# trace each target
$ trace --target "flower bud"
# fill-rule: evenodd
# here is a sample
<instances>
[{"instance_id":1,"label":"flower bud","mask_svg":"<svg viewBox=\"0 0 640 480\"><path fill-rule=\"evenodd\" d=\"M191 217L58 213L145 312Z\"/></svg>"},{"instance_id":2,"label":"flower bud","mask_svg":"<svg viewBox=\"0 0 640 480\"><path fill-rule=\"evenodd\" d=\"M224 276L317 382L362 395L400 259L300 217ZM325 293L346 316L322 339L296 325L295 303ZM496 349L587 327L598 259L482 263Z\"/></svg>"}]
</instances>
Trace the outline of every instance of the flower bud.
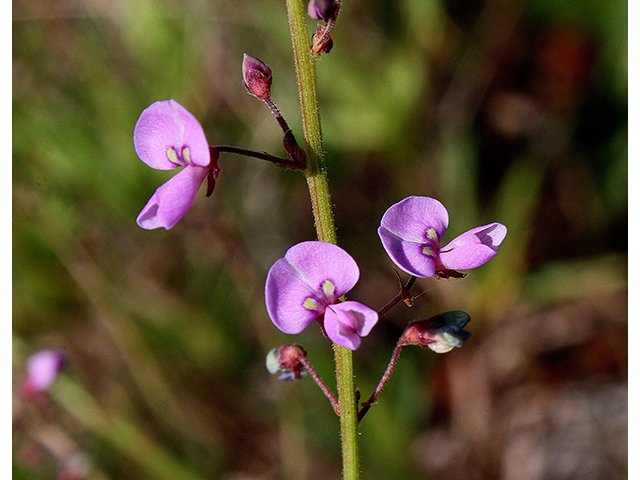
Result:
<instances>
[{"instance_id":1,"label":"flower bud","mask_svg":"<svg viewBox=\"0 0 640 480\"><path fill-rule=\"evenodd\" d=\"M306 352L301 346L293 344L290 344L272 349L267 355L266 360L266 366L269 373L274 374L282 373L277 380L287 381L291 381L299 379L305 376L307 372L298 358L306 356Z\"/></svg>"},{"instance_id":2,"label":"flower bud","mask_svg":"<svg viewBox=\"0 0 640 480\"><path fill-rule=\"evenodd\" d=\"M243 78L243 84L247 91L251 94L262 100L266 100L270 98L270 88L272 80L272 73L269 67L264 63L258 59L245 53L243 56L242 70Z\"/></svg>"},{"instance_id":3,"label":"flower bud","mask_svg":"<svg viewBox=\"0 0 640 480\"><path fill-rule=\"evenodd\" d=\"M325 35L326 26L322 24L318 24L317 27L316 32L313 36L312 43L312 50L314 54L318 55L322 53L329 53L333 47L333 41L330 35L326 36Z\"/></svg>"},{"instance_id":4,"label":"flower bud","mask_svg":"<svg viewBox=\"0 0 640 480\"><path fill-rule=\"evenodd\" d=\"M443 313L427 319L413 322L408 326L402 336L403 345L418 345L422 347L427 347L437 353L446 353L450 351L454 348L459 348L471 336L470 332L463 330L464 326L470 321L470 317L468 313L458 310Z\"/></svg>"},{"instance_id":5,"label":"flower bud","mask_svg":"<svg viewBox=\"0 0 640 480\"><path fill-rule=\"evenodd\" d=\"M335 0L310 0L308 6L307 15L313 19L322 20L326 22L332 18L336 14L337 4Z\"/></svg>"}]
</instances>

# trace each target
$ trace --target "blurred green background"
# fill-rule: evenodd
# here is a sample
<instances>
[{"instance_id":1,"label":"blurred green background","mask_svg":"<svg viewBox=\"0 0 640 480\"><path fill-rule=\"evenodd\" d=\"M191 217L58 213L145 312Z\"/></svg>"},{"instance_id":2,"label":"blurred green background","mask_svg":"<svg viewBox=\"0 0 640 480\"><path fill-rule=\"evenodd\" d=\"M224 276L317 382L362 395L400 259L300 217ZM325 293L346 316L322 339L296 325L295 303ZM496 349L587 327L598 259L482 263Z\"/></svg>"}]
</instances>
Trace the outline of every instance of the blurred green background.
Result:
<instances>
[{"instance_id":1,"label":"blurred green background","mask_svg":"<svg viewBox=\"0 0 640 480\"><path fill-rule=\"evenodd\" d=\"M281 132L265 106L243 90L240 63L245 52L264 60L273 70L273 98L298 137L302 139L290 42L284 1L13 0L13 479L276 479L339 478L340 469L339 421L311 379L293 383L276 382L263 367L267 350L284 343L299 342L328 384L334 386L331 348L315 326L295 337L280 334L267 318L262 291L267 270L294 243L315 238L304 176L255 160L227 154L220 159L221 174L212 197L201 195L173 230L143 231L134 220L155 189L173 174L149 169L133 152L132 129L141 111L154 101L175 98L201 121L210 143L234 145L282 155ZM355 354L356 383L366 399L384 371L397 339L408 322L457 308L471 312L473 337L462 348L443 356L407 347L384 393L362 422L361 446L363 479L624 479L627 465L627 3L612 1L344 0L334 36L335 47L317 63L327 164L340 244L359 262L362 277L350 297L378 309L398 292L397 280L375 232L385 208L411 194L438 197L450 211L449 239L474 226L499 220L510 229L497 257L462 280L419 280L415 292L427 291L411 310L400 305L385 316ZM64 349L70 365L45 398L26 403L19 393L27 356L46 347Z\"/></svg>"}]
</instances>

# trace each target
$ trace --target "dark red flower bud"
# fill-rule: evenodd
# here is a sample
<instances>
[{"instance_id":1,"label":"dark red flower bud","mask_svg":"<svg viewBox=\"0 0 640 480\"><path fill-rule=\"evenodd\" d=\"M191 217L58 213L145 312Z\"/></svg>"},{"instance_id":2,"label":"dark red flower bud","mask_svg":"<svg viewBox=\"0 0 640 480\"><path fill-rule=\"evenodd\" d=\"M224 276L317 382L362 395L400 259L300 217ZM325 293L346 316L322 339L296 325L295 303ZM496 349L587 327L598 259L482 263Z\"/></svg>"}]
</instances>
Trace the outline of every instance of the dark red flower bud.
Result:
<instances>
[{"instance_id":1,"label":"dark red flower bud","mask_svg":"<svg viewBox=\"0 0 640 480\"><path fill-rule=\"evenodd\" d=\"M256 58L245 53L243 56L242 70L243 78L243 84L247 91L251 94L262 100L266 100L270 98L270 88L272 80L272 73L269 67L263 62Z\"/></svg>"}]
</instances>

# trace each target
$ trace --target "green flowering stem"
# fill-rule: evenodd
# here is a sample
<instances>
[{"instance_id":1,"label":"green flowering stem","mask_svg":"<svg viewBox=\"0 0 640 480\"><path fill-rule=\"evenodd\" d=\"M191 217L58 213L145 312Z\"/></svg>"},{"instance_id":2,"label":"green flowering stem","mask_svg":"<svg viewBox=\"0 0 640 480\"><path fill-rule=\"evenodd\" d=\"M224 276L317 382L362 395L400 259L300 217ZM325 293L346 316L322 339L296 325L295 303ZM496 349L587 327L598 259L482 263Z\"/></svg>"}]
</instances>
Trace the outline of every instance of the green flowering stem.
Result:
<instances>
[{"instance_id":1,"label":"green flowering stem","mask_svg":"<svg viewBox=\"0 0 640 480\"><path fill-rule=\"evenodd\" d=\"M305 9L302 0L286 0L289 23L291 33L299 92L303 130L307 153L307 167L305 171L312 207L318 240L336 244L337 239L324 162L324 152L317 94L316 59L311 50L311 45L306 23ZM353 374L352 351L334 343L338 397L340 409L340 416L344 480L355 480L359 479L358 432L358 417Z\"/></svg>"},{"instance_id":2,"label":"green flowering stem","mask_svg":"<svg viewBox=\"0 0 640 480\"><path fill-rule=\"evenodd\" d=\"M318 240L330 243L336 244L337 240L329 194L326 170L324 164L324 154L317 93L317 84L315 58L311 52L311 46L306 21L304 5L301 0L286 0L298 82L304 136L307 148L307 168L305 172L310 194Z\"/></svg>"}]
</instances>

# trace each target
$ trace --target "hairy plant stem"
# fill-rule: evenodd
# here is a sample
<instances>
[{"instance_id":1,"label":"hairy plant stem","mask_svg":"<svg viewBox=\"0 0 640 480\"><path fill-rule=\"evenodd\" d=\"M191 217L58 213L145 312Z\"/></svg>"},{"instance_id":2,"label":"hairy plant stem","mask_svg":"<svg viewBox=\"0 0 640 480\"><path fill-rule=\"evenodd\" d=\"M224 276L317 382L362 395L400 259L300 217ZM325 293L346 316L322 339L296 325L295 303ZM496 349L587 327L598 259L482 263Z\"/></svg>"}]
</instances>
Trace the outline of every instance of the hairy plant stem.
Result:
<instances>
[{"instance_id":1,"label":"hairy plant stem","mask_svg":"<svg viewBox=\"0 0 640 480\"><path fill-rule=\"evenodd\" d=\"M287 11L292 41L301 109L303 130L307 153L307 167L305 174L308 185L318 240L336 244L337 239L324 162L324 157L317 91L316 67L306 23L305 8L302 0L286 0ZM343 480L357 480L359 476L358 433L357 407L353 377L352 351L334 343L338 398L340 409L340 415L343 467Z\"/></svg>"}]
</instances>

